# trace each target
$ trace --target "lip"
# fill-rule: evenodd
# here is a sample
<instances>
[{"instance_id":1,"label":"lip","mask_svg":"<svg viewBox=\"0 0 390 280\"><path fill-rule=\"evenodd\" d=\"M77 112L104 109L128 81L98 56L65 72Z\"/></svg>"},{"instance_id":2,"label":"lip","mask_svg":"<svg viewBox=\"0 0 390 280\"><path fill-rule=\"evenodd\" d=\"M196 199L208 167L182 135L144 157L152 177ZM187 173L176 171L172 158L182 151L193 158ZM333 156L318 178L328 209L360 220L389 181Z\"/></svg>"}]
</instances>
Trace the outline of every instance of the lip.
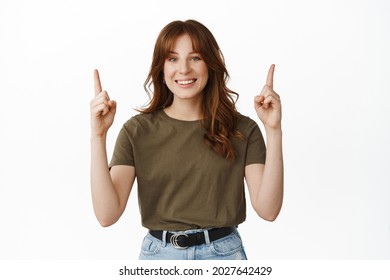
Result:
<instances>
[{"instance_id":1,"label":"lip","mask_svg":"<svg viewBox=\"0 0 390 280\"><path fill-rule=\"evenodd\" d=\"M198 80L194 78L191 78L187 79L179 79L175 80L175 82L179 87L186 88L193 86L197 81ZM185 84L181 84L178 82L183 82L184 81L194 81L191 83Z\"/></svg>"}]
</instances>

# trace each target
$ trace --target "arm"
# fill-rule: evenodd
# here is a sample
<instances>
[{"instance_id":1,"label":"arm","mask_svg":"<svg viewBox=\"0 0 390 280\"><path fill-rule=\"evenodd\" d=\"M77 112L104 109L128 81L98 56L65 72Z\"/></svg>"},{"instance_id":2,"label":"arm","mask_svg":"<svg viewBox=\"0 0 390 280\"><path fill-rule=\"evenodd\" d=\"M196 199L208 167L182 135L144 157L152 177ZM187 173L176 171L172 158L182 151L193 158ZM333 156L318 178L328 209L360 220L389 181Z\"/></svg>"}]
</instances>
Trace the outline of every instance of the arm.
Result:
<instances>
[{"instance_id":1,"label":"arm","mask_svg":"<svg viewBox=\"0 0 390 280\"><path fill-rule=\"evenodd\" d=\"M115 223L123 213L135 178L135 168L131 166L113 166L109 172L106 148L106 137L108 129L112 125L116 111L116 102L110 99L106 91L102 91L98 72L96 69L94 74L95 86L95 98L90 102L91 116L91 185L92 198L95 215L102 226L109 226Z\"/></svg>"},{"instance_id":2,"label":"arm","mask_svg":"<svg viewBox=\"0 0 390 280\"><path fill-rule=\"evenodd\" d=\"M268 73L267 82L260 95L255 97L255 108L258 116L265 126L266 132L266 138L267 148L265 165L261 164L252 164L245 167L245 177L247 182L251 203L257 214L265 220L272 221L276 219L282 206L283 198L283 188L284 183L283 168L282 141L281 118L281 105L279 95L274 92L273 87L273 75L275 67L272 65Z\"/></svg>"},{"instance_id":3,"label":"arm","mask_svg":"<svg viewBox=\"0 0 390 280\"><path fill-rule=\"evenodd\" d=\"M135 168L132 166L123 166L125 165L113 166L109 172L106 150L106 142L104 138L91 137L91 187L93 206L95 214L100 224L105 227L114 224L120 217L124 211L135 179Z\"/></svg>"},{"instance_id":4,"label":"arm","mask_svg":"<svg viewBox=\"0 0 390 280\"><path fill-rule=\"evenodd\" d=\"M257 214L265 220L272 221L276 219L282 206L283 198L283 167L282 144L282 133L281 131L267 134L267 145L266 164L250 164L245 167L245 175L250 197L251 203Z\"/></svg>"}]
</instances>

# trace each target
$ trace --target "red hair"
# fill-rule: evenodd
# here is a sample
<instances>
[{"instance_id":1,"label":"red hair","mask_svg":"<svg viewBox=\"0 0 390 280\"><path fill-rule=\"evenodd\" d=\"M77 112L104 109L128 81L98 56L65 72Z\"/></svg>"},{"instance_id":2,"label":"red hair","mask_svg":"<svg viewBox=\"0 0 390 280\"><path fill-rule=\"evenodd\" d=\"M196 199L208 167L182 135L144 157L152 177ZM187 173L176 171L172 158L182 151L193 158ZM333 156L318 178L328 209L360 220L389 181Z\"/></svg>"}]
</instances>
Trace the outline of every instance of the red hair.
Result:
<instances>
[{"instance_id":1,"label":"red hair","mask_svg":"<svg viewBox=\"0 0 390 280\"><path fill-rule=\"evenodd\" d=\"M234 160L235 154L234 148L230 140L231 137L243 138L242 134L236 130L238 119L238 115L235 104L239 94L229 89L226 85L229 76L225 64L224 57L212 33L202 24L194 20L188 20L186 21L174 21L165 26L161 31L157 39L154 50L150 71L144 84L144 88L151 98L150 103L143 109L138 111L142 113L150 113L155 112L171 105L173 101L173 94L163 82L164 75L163 72L165 60L170 54L176 39L183 34L188 34L192 41L193 49L201 55L208 68L208 81L203 91L203 103L202 105L203 117L202 123L206 131L204 135L204 142L218 154L229 160Z\"/></svg>"}]
</instances>

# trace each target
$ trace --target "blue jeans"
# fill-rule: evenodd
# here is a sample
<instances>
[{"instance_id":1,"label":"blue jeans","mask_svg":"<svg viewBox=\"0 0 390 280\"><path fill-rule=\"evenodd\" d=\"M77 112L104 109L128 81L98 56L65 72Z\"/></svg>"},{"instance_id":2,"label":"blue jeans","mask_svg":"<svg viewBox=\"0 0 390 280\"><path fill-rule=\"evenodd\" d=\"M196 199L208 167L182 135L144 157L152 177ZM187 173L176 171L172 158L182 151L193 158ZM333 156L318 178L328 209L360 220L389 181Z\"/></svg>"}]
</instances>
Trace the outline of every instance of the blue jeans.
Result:
<instances>
[{"instance_id":1,"label":"blue jeans","mask_svg":"<svg viewBox=\"0 0 390 280\"><path fill-rule=\"evenodd\" d=\"M141 248L141 252L139 256L139 260L246 260L247 258L245 253L240 235L236 229L229 235L214 241L210 243L207 230L199 229L197 230L193 230L181 231L181 233L191 234L192 233L204 231L205 235L206 243L201 245L194 246L184 249L177 249L172 246L172 244L159 240L148 233L144 238ZM165 234L163 234L164 238Z\"/></svg>"}]
</instances>

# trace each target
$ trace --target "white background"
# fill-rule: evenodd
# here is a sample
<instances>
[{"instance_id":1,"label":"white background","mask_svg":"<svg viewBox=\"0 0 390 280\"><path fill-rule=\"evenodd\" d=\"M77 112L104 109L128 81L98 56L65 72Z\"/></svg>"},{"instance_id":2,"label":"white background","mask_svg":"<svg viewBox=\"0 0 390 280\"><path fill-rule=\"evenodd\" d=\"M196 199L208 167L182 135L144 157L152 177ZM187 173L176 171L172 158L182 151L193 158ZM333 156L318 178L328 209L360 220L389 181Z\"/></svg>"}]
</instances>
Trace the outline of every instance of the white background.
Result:
<instances>
[{"instance_id":1,"label":"white background","mask_svg":"<svg viewBox=\"0 0 390 280\"><path fill-rule=\"evenodd\" d=\"M390 3L386 1L203 1L46 1L40 0L30 1L0 0L0 259L137 259L141 242L146 230L140 224L136 187L134 187L125 213L116 224L108 228L101 228L93 215L89 184L90 150L89 102L93 97L93 68L99 68L103 87L118 104L118 112L108 137L109 159L119 129L126 120L136 113L134 109L145 104L148 98L142 87L150 65L155 40L162 27L174 20L196 19L205 24L215 36L224 54L231 77L229 87L241 94L237 106L241 113L256 119L252 99L262 89L270 63L275 63L275 89L282 97L285 168L285 199L281 215L271 224L258 218L248 203L248 220L239 227L249 259L390 259L390 147L390 112L388 108L390 101Z\"/></svg>"}]
</instances>

